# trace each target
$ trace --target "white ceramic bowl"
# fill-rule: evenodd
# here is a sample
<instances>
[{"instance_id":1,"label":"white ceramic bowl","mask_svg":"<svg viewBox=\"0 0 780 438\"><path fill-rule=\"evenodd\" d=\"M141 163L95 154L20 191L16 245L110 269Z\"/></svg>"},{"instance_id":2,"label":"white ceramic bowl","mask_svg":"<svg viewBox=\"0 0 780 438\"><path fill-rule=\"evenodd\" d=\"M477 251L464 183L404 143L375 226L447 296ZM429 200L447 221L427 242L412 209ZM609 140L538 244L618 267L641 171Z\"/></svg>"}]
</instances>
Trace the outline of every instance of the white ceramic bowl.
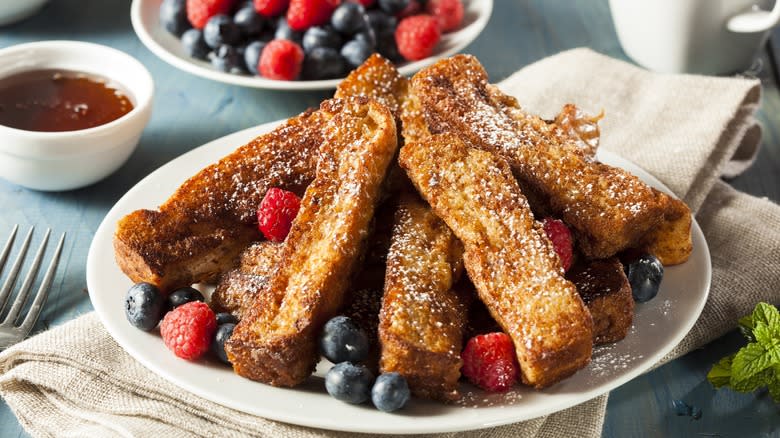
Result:
<instances>
[{"instance_id":1,"label":"white ceramic bowl","mask_svg":"<svg viewBox=\"0 0 780 438\"><path fill-rule=\"evenodd\" d=\"M109 123L88 129L60 132L39 132L16 129L0 125L0 177L19 185L38 190L52 191L67 190L82 187L101 180L119 168L135 149L141 134L151 115L153 92L153 80L146 68L137 60L122 52L108 47L90 43L70 41L44 41L13 46L0 51L0 78L32 70L49 69L64 69L102 76L114 81L126 92L134 107L130 112Z\"/></svg>"},{"instance_id":2,"label":"white ceramic bowl","mask_svg":"<svg viewBox=\"0 0 780 438\"><path fill-rule=\"evenodd\" d=\"M16 22L26 18L36 13L48 0L0 0L0 26Z\"/></svg>"}]
</instances>

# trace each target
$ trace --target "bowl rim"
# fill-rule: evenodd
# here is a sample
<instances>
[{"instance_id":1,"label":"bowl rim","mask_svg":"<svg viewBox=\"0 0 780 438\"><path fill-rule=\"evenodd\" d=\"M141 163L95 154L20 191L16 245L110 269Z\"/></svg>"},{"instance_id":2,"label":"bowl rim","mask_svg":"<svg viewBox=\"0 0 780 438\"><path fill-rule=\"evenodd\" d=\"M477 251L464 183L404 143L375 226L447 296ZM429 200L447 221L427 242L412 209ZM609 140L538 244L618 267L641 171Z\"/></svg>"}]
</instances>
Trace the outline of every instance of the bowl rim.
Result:
<instances>
[{"instance_id":1,"label":"bowl rim","mask_svg":"<svg viewBox=\"0 0 780 438\"><path fill-rule=\"evenodd\" d=\"M67 139L89 135L98 135L106 131L110 131L131 120L143 116L151 107L154 95L154 82L151 74L141 62L132 56L120 50L105 45L89 42L69 40L47 40L18 44L0 49L0 59L9 54L25 50L38 49L61 50L87 50L107 53L123 58L138 70L139 75L138 80L145 84L141 87L137 86L133 87L108 75L100 74L122 85L135 99L133 110L107 123L89 128L67 131L34 131L15 128L0 124L0 135L4 134L19 137L47 140L60 139ZM89 67L93 63L83 63L84 67L76 68L80 72L98 74L91 72ZM42 67L38 66L28 69L22 69L11 74L16 74L26 71L33 71ZM77 58L75 63L80 64L81 60ZM0 75L0 80L7 76Z\"/></svg>"}]
</instances>

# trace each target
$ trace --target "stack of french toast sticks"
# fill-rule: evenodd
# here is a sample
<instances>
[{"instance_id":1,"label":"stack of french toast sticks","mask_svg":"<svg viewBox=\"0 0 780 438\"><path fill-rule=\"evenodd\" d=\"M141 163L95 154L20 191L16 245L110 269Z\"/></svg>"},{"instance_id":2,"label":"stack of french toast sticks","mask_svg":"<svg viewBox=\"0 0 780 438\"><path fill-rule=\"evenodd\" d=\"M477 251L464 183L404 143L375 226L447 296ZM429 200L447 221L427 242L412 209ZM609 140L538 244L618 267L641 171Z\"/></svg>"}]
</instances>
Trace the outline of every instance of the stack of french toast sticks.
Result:
<instances>
[{"instance_id":1,"label":"stack of french toast sticks","mask_svg":"<svg viewBox=\"0 0 780 438\"><path fill-rule=\"evenodd\" d=\"M618 255L639 249L653 254L667 266L684 262L691 252L691 213L682 202L652 188L624 170L601 163L594 157L599 141L598 117L590 117L573 105L566 105L554 120L545 120L524 111L516 100L489 83L486 72L474 56L460 55L439 62L406 80L388 61L375 54L340 84L335 97L260 136L187 180L158 210L137 210L119 221L115 236L116 261L133 282L151 282L166 291L199 282L216 282L211 306L235 314L240 320L225 348L236 373L271 385L293 387L308 378L319 359L317 338L324 323L337 314L350 315L370 335L376 367L404 375L414 395L447 401L458 399L462 349L465 337L497 327L513 339L523 384L544 389L589 364L593 345L620 341L631 327L634 301ZM284 242L263 241L257 227L256 210L268 188L280 187L302 196L300 209ZM576 244L575 265L566 272L539 220L548 216L559 218L572 230Z\"/></svg>"}]
</instances>

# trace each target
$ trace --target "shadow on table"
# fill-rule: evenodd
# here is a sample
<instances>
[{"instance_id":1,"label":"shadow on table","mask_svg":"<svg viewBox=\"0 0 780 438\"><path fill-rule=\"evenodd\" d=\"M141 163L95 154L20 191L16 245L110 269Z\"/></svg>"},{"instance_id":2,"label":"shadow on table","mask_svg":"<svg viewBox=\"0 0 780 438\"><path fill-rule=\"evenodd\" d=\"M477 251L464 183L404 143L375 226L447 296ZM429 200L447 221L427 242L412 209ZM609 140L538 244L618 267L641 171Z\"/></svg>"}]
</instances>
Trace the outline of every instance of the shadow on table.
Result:
<instances>
[{"instance_id":1,"label":"shadow on table","mask_svg":"<svg viewBox=\"0 0 780 438\"><path fill-rule=\"evenodd\" d=\"M16 36L32 35L39 39L88 39L100 35L121 33L130 28L130 2L126 0L50 0L40 11L31 17L8 26L0 27L0 31L12 33ZM7 1L27 1L25 0L3 0Z\"/></svg>"}]
</instances>

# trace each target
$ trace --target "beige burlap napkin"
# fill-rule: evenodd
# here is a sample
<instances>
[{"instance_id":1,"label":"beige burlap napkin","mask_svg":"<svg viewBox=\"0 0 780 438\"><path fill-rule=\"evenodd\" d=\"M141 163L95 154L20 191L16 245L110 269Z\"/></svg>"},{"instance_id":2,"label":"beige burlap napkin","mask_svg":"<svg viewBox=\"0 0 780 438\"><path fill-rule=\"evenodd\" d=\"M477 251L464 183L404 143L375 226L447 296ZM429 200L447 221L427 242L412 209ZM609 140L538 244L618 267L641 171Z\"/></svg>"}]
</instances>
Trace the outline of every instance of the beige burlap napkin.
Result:
<instances>
[{"instance_id":1,"label":"beige burlap napkin","mask_svg":"<svg viewBox=\"0 0 780 438\"><path fill-rule=\"evenodd\" d=\"M735 191L717 179L722 173L734 174L745 168L755 154L761 134L752 117L759 98L759 83L753 80L656 75L583 49L561 53L527 67L501 83L502 88L519 98L524 107L550 117L566 102L575 102L588 111L606 111L602 134L603 147L623 155L653 173L689 203L705 233L712 253L713 277L710 298L699 321L689 335L665 360L677 357L725 333L759 301L780 301L780 206ZM0 354L0 393L27 430L37 436L248 436L305 438L316 437L350 437L359 435L324 431L274 422L228 409L187 393L151 373L125 353L106 332L93 313L32 338ZM606 395L583 404L546 417L497 428L438 436L445 437L600 437L606 406Z\"/></svg>"}]
</instances>

